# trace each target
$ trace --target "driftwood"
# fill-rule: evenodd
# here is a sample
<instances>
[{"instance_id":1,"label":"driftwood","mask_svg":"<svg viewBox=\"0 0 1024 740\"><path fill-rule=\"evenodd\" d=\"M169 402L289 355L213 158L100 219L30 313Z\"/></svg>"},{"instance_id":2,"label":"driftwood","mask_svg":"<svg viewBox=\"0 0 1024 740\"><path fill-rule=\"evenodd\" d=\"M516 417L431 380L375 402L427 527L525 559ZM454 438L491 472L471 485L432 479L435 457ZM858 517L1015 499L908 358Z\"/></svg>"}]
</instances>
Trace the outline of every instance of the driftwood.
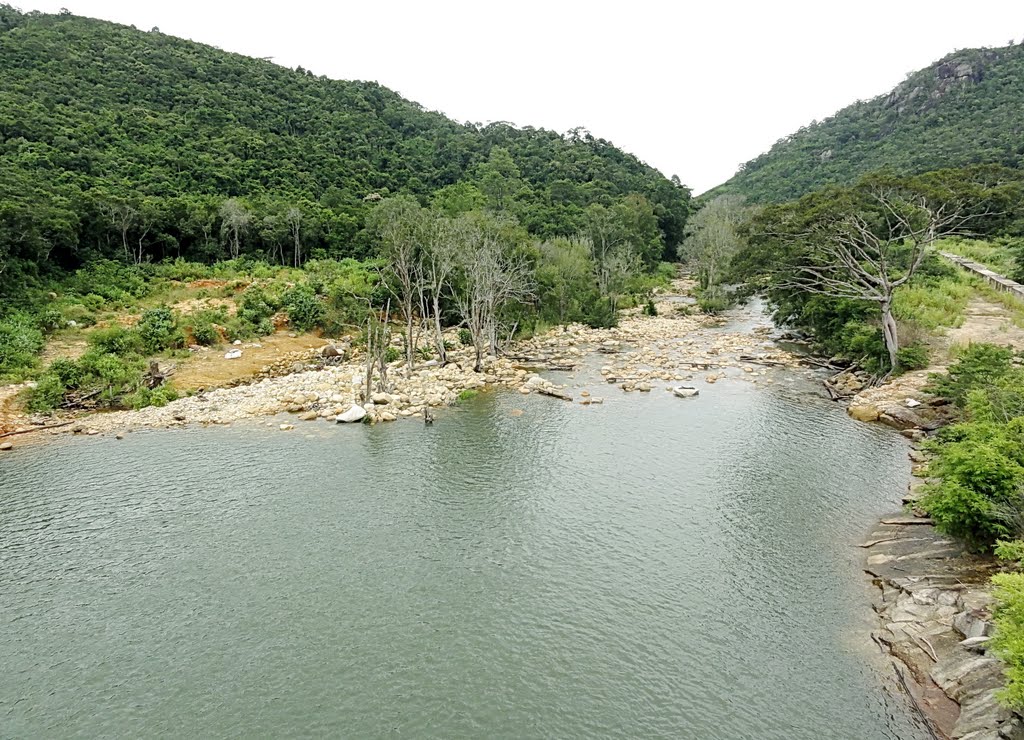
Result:
<instances>
[{"instance_id":1,"label":"driftwood","mask_svg":"<svg viewBox=\"0 0 1024 740\"><path fill-rule=\"evenodd\" d=\"M540 394L571 402L574 399L569 395L559 390L543 388L540 388L536 391Z\"/></svg>"},{"instance_id":2,"label":"driftwood","mask_svg":"<svg viewBox=\"0 0 1024 740\"><path fill-rule=\"evenodd\" d=\"M752 364L756 364L768 366L774 366L789 367L790 363L783 361L764 358L748 355L739 355L738 360L742 362L746 362Z\"/></svg>"},{"instance_id":3,"label":"driftwood","mask_svg":"<svg viewBox=\"0 0 1024 740\"><path fill-rule=\"evenodd\" d=\"M18 435L49 429L52 429L67 426L73 424L74 422L69 421L55 424L37 426L32 428L13 431L0 434L0 438L8 437Z\"/></svg>"}]
</instances>

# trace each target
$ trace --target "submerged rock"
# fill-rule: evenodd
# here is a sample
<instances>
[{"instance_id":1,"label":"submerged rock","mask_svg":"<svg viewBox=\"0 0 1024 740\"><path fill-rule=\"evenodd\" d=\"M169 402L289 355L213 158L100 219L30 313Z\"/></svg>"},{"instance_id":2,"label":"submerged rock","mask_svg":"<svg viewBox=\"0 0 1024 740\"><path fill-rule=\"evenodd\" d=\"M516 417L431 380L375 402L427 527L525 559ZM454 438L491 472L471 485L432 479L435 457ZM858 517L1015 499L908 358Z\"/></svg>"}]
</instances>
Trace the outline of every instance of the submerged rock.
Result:
<instances>
[{"instance_id":1,"label":"submerged rock","mask_svg":"<svg viewBox=\"0 0 1024 740\"><path fill-rule=\"evenodd\" d=\"M689 398L699 395L699 390L696 388L688 386L679 386L671 388L672 393L676 396L682 398Z\"/></svg>"}]
</instances>

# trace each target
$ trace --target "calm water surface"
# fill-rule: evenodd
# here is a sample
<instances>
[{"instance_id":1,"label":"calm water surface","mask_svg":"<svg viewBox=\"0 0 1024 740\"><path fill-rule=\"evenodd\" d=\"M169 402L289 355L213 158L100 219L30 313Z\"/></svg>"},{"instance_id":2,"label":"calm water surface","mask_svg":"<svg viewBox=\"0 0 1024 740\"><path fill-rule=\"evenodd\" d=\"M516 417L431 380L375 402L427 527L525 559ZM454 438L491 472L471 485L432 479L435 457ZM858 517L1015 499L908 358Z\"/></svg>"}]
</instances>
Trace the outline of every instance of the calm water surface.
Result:
<instances>
[{"instance_id":1,"label":"calm water surface","mask_svg":"<svg viewBox=\"0 0 1024 740\"><path fill-rule=\"evenodd\" d=\"M662 391L627 395L595 381L589 388L609 402L587 408L536 396L485 394L467 406L444 413L431 429L412 422L375 426L307 425L287 434L261 425L132 433L126 439L90 438L16 449L0 458L0 735L6 737L105 736L569 737L780 738L923 738L903 701L887 692L892 674L866 636L872 620L858 543L880 513L894 510L908 474L905 444L893 433L852 422L799 379L764 388L737 381L709 385L698 399L679 400Z\"/></svg>"}]
</instances>

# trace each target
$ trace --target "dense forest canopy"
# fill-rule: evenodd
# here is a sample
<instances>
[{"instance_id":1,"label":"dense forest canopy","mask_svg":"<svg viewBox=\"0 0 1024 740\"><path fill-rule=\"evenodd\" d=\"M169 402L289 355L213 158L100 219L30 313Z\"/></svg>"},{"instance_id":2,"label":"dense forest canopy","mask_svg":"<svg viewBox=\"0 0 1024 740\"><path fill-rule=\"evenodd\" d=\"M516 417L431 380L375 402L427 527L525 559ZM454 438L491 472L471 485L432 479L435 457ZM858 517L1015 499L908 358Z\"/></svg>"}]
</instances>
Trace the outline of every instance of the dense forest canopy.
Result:
<instances>
[{"instance_id":1,"label":"dense forest canopy","mask_svg":"<svg viewBox=\"0 0 1024 740\"><path fill-rule=\"evenodd\" d=\"M586 227L588 207L613 208L628 199L643 199L657 219L660 256L671 256L682 239L691 201L688 189L582 128L564 134L503 123L461 124L425 109L377 83L338 81L161 34L67 14L24 13L0 4L0 297L10 298L12 288L49 270L74 268L96 257L111 257L138 262L174 257L211 261L241 253L294 265L306 257L364 257L373 248L364 221L375 201L404 192L451 215L483 207L513 216L537 238L568 237Z\"/></svg>"},{"instance_id":2,"label":"dense forest canopy","mask_svg":"<svg viewBox=\"0 0 1024 740\"><path fill-rule=\"evenodd\" d=\"M849 185L866 173L884 168L904 176L947 168L991 163L1017 169L1024 165L1024 45L1001 48L960 50L913 74L891 92L868 101L859 101L821 122L814 122L776 143L771 150L742 165L738 173L712 194L731 193L746 196L750 202L784 202L828 185Z\"/></svg>"}]
</instances>

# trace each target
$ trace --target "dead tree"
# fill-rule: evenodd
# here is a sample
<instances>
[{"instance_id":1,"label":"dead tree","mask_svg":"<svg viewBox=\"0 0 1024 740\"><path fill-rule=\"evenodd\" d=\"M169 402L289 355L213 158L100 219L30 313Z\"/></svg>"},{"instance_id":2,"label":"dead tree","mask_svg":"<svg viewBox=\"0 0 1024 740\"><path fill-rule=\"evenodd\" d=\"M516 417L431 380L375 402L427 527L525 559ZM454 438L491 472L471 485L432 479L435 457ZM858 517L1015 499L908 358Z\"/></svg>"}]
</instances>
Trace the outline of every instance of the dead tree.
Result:
<instances>
[{"instance_id":1,"label":"dead tree","mask_svg":"<svg viewBox=\"0 0 1024 740\"><path fill-rule=\"evenodd\" d=\"M459 308L473 341L475 352L474 372L481 372L485 347L493 355L498 354L497 337L500 308L513 301L524 300L531 296L532 271L525 259L511 255L497 230L474 225L465 246L458 256L462 281L461 289L452 291L452 296Z\"/></svg>"},{"instance_id":2,"label":"dead tree","mask_svg":"<svg viewBox=\"0 0 1024 740\"><path fill-rule=\"evenodd\" d=\"M779 287L852 300L873 302L879 306L883 334L891 368L896 367L899 348L898 329L893 313L893 298L896 290L911 280L937 239L957 232L969 217L964 215L962 203L931 204L922 196L908 196L888 189L874 191L870 196L877 210L874 218L858 212L840 214L820 222L809 231L791 238L804 248L805 256L780 283Z\"/></svg>"}]
</instances>

